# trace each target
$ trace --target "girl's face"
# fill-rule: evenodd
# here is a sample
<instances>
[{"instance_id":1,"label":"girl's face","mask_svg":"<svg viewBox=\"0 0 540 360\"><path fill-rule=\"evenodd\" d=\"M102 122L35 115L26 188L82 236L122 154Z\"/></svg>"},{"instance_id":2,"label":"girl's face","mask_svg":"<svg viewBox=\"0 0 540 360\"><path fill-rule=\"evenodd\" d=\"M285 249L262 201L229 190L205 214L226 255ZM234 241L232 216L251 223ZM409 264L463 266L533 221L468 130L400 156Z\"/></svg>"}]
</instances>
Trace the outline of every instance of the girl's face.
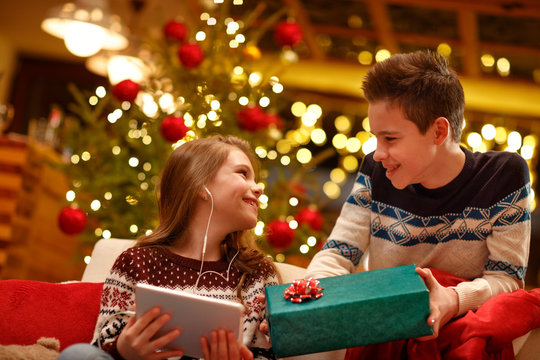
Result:
<instances>
[{"instance_id":1,"label":"girl's face","mask_svg":"<svg viewBox=\"0 0 540 360\"><path fill-rule=\"evenodd\" d=\"M236 147L231 147L228 156L212 181L207 186L212 195L214 203L214 212L213 216L217 223L224 227L226 233L250 229L256 226L259 202L258 199L263 192L261 186L255 182L255 176L253 168L249 159L245 153Z\"/></svg>"},{"instance_id":2,"label":"girl's face","mask_svg":"<svg viewBox=\"0 0 540 360\"><path fill-rule=\"evenodd\" d=\"M373 157L375 161L381 162L386 171L386 175L396 189L402 189L411 184L418 183L422 184L433 179L437 175L434 171L436 147L434 141L434 130L432 125L425 134L421 133L415 123L405 118L401 109L396 106L389 106L387 102L381 101L369 105L368 114L371 131L377 138L377 147Z\"/></svg>"}]
</instances>

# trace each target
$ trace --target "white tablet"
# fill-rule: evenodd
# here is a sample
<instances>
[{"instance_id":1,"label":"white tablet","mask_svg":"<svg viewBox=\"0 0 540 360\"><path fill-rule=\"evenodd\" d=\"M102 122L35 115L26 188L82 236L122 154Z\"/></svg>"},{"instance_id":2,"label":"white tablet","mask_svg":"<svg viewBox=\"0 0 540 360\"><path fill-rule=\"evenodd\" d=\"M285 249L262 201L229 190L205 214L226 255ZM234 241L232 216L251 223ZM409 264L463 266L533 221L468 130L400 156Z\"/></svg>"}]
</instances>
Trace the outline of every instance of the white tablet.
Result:
<instances>
[{"instance_id":1,"label":"white tablet","mask_svg":"<svg viewBox=\"0 0 540 360\"><path fill-rule=\"evenodd\" d=\"M210 298L182 291L163 288L146 284L136 284L136 316L139 317L151 308L157 305L161 306L162 312L169 312L172 316L170 321L157 333L162 335L176 328L181 329L181 335L171 342L165 349L183 349L185 355L197 358L203 357L200 339L203 335L210 340L210 331L222 328L235 332L239 347L242 343L242 334L243 330L242 317L244 307L239 303L231 301Z\"/></svg>"}]
</instances>

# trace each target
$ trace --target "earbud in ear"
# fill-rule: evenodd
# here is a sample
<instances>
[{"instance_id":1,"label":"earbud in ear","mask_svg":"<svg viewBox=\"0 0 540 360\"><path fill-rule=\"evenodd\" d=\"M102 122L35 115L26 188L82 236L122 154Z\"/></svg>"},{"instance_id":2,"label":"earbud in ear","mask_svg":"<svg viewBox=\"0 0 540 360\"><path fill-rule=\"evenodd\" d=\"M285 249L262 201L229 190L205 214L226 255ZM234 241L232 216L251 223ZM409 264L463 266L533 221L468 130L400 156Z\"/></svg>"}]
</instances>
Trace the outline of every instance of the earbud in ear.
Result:
<instances>
[{"instance_id":1,"label":"earbud in ear","mask_svg":"<svg viewBox=\"0 0 540 360\"><path fill-rule=\"evenodd\" d=\"M208 188L204 185L203 186L204 188L207 193L210 197L211 199L212 197L212 195ZM204 200L207 200L207 198L205 195Z\"/></svg>"}]
</instances>

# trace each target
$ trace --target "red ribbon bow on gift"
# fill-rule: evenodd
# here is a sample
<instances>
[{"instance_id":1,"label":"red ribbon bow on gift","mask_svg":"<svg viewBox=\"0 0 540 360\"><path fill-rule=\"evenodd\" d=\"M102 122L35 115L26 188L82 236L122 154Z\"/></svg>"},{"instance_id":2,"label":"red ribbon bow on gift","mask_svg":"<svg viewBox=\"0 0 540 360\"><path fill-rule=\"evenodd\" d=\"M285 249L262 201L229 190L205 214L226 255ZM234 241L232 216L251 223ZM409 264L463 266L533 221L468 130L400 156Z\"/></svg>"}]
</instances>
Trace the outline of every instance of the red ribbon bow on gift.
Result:
<instances>
[{"instance_id":1,"label":"red ribbon bow on gift","mask_svg":"<svg viewBox=\"0 0 540 360\"><path fill-rule=\"evenodd\" d=\"M304 301L312 300L320 298L324 294L322 293L323 287L318 286L320 282L318 280L311 278L307 279L297 279L285 290L284 294L284 298L289 301L296 303L300 303Z\"/></svg>"}]
</instances>

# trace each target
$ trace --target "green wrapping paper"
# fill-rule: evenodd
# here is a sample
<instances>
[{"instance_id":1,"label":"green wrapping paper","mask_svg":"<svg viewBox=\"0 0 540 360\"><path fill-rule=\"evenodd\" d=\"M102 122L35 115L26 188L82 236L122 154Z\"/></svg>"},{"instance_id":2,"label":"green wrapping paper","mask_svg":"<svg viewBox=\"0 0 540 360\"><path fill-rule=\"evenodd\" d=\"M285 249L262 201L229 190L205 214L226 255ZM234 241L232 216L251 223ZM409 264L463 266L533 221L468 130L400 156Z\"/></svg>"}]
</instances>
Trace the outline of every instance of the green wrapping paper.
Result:
<instances>
[{"instance_id":1,"label":"green wrapping paper","mask_svg":"<svg viewBox=\"0 0 540 360\"><path fill-rule=\"evenodd\" d=\"M323 294L321 298L300 303L295 303L285 300L284 293L290 284L279 285L266 287L267 317L274 354L278 358L346 348L428 335L432 334L432 328L426 323L429 312L429 293L423 281L416 272L414 264L397 267L319 279Z\"/></svg>"}]
</instances>

